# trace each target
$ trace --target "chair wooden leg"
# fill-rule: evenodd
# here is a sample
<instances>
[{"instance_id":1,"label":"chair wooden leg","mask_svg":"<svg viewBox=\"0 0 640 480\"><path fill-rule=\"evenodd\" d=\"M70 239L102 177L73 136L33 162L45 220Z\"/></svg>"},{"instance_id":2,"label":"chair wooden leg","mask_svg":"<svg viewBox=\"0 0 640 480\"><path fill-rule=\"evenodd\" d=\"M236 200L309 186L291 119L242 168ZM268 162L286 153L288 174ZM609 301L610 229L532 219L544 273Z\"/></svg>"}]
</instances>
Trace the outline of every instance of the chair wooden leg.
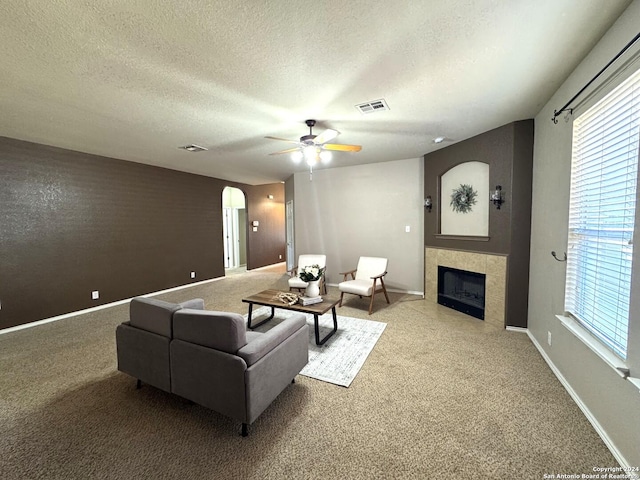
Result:
<instances>
[{"instance_id":1,"label":"chair wooden leg","mask_svg":"<svg viewBox=\"0 0 640 480\"><path fill-rule=\"evenodd\" d=\"M390 301L387 293L385 283L384 285L384 281L381 277L380 281L381 279L382 290L384 293L387 303L390 304Z\"/></svg>"},{"instance_id":2,"label":"chair wooden leg","mask_svg":"<svg viewBox=\"0 0 640 480\"><path fill-rule=\"evenodd\" d=\"M338 306L341 307L342 305L343 300L344 292L341 292L340 301Z\"/></svg>"},{"instance_id":3,"label":"chair wooden leg","mask_svg":"<svg viewBox=\"0 0 640 480\"><path fill-rule=\"evenodd\" d=\"M369 315L373 314L372 313L373 303L375 295L375 288L372 293L370 302L369 311Z\"/></svg>"}]
</instances>

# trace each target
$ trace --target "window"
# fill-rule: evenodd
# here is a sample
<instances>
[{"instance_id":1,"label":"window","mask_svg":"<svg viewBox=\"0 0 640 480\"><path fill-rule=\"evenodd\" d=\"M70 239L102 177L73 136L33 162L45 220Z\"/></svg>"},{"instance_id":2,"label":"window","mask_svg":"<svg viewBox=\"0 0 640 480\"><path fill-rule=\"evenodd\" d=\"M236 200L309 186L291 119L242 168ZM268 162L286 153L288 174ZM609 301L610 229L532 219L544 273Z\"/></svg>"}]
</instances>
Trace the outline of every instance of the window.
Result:
<instances>
[{"instance_id":1,"label":"window","mask_svg":"<svg viewBox=\"0 0 640 480\"><path fill-rule=\"evenodd\" d=\"M634 229L640 131L640 71L638 71L599 102L574 121L569 224L568 252L565 299L565 310L618 356L625 360L627 355L633 248L632 241Z\"/></svg>"}]
</instances>

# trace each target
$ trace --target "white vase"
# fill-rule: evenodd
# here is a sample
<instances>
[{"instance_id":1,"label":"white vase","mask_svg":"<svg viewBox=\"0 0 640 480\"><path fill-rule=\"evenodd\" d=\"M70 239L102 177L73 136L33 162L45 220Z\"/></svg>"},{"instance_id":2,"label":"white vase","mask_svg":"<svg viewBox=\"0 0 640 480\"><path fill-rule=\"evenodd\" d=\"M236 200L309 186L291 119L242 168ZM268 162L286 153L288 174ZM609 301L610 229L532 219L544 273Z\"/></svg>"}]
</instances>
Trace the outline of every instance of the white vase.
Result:
<instances>
[{"instance_id":1,"label":"white vase","mask_svg":"<svg viewBox=\"0 0 640 480\"><path fill-rule=\"evenodd\" d=\"M319 281L309 281L307 286L305 290L305 296L310 298L317 297L320 295Z\"/></svg>"}]
</instances>

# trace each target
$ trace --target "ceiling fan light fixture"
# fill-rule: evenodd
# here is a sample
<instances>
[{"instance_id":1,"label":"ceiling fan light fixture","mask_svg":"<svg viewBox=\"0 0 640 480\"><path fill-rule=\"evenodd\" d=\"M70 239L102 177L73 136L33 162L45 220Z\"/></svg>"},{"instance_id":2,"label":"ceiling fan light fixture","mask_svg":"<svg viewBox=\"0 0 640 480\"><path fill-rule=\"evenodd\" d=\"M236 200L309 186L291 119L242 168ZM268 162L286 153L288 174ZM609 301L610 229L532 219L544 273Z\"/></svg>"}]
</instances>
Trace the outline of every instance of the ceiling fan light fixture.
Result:
<instances>
[{"instance_id":1,"label":"ceiling fan light fixture","mask_svg":"<svg viewBox=\"0 0 640 480\"><path fill-rule=\"evenodd\" d=\"M291 158L293 161L296 164L300 162L304 156L303 152L301 150L297 150L291 153Z\"/></svg>"},{"instance_id":2,"label":"ceiling fan light fixture","mask_svg":"<svg viewBox=\"0 0 640 480\"><path fill-rule=\"evenodd\" d=\"M325 129L320 135L316 136L315 135L313 140L315 144L322 144L334 139L335 138L341 133L336 130L330 129Z\"/></svg>"},{"instance_id":3,"label":"ceiling fan light fixture","mask_svg":"<svg viewBox=\"0 0 640 480\"><path fill-rule=\"evenodd\" d=\"M327 164L332 160L333 151L346 152L358 152L363 148L359 145L338 144L326 143L340 134L339 131L332 129L325 129L320 135L314 135L312 129L316 124L316 120L310 119L304 122L309 128L309 134L300 137L299 141L290 140L282 138L270 136L264 137L269 139L281 141L296 145L296 147L291 148L272 153L269 155L275 155L291 153L291 158L293 162L298 163L304 158L305 162L309 167L310 175L310 180L314 166L320 163ZM378 106L387 106L381 104Z\"/></svg>"},{"instance_id":4,"label":"ceiling fan light fixture","mask_svg":"<svg viewBox=\"0 0 640 480\"><path fill-rule=\"evenodd\" d=\"M322 150L319 155L320 159L323 164L326 164L330 162L332 158L332 154L330 151L326 150Z\"/></svg>"},{"instance_id":5,"label":"ceiling fan light fixture","mask_svg":"<svg viewBox=\"0 0 640 480\"><path fill-rule=\"evenodd\" d=\"M316 146L314 145L311 145L303 147L303 151L304 157L307 163L307 164L312 165L316 162L318 154L318 150Z\"/></svg>"}]
</instances>

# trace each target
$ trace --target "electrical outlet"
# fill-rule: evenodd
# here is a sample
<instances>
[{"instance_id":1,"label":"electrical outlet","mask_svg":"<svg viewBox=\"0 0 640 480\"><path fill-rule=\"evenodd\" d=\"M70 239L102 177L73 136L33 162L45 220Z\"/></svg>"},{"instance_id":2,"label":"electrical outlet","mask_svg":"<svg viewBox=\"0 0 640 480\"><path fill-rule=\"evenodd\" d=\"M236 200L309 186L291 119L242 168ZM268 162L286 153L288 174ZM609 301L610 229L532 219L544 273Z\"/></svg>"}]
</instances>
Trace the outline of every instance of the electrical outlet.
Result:
<instances>
[{"instance_id":1,"label":"electrical outlet","mask_svg":"<svg viewBox=\"0 0 640 480\"><path fill-rule=\"evenodd\" d=\"M282 259L282 255L279 255L279 259L281 260Z\"/></svg>"},{"instance_id":2,"label":"electrical outlet","mask_svg":"<svg viewBox=\"0 0 640 480\"><path fill-rule=\"evenodd\" d=\"M550 331L548 331L547 334L547 342L550 347L552 344L552 335Z\"/></svg>"},{"instance_id":3,"label":"electrical outlet","mask_svg":"<svg viewBox=\"0 0 640 480\"><path fill-rule=\"evenodd\" d=\"M191 270L190 276L192 279L196 278L196 272L192 271Z\"/></svg>"},{"instance_id":4,"label":"electrical outlet","mask_svg":"<svg viewBox=\"0 0 640 480\"><path fill-rule=\"evenodd\" d=\"M406 233L410 233L411 229L412 228L408 225L406 226L405 227L405 231Z\"/></svg>"},{"instance_id":5,"label":"electrical outlet","mask_svg":"<svg viewBox=\"0 0 640 480\"><path fill-rule=\"evenodd\" d=\"M92 291L92 299L94 300L99 299L99 291Z\"/></svg>"}]
</instances>

